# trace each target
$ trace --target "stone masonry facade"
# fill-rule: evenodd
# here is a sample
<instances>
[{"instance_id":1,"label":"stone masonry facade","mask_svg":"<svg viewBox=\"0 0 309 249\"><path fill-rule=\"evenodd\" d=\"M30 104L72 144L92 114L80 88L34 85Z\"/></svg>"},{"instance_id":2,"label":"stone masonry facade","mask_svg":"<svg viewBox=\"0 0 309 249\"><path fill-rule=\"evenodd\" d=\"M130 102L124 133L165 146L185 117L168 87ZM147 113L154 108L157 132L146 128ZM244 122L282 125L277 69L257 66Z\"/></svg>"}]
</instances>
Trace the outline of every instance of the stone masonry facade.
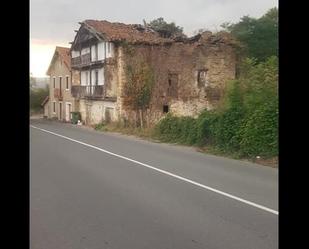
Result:
<instances>
[{"instance_id":1,"label":"stone masonry facade","mask_svg":"<svg viewBox=\"0 0 309 249\"><path fill-rule=\"evenodd\" d=\"M88 98L76 97L76 110L80 112L84 123L89 124L96 124L106 120L116 122L138 123L137 120L141 118L149 125L153 125L168 113L179 116L189 116L196 117L202 110L215 108L223 97L225 88L229 81L235 79L237 58L235 50L238 44L227 32L221 32L214 34L207 32L188 38L162 38L155 32L138 26L115 23L110 23L106 21L90 21L83 22L70 50L82 49L83 44L96 39L100 42L113 43L113 49L112 56L101 61L104 75L104 90L100 98ZM141 62L151 69L154 83L152 87L150 100L142 115L138 116L138 110L127 105L127 90L129 82L128 67L135 67L134 62ZM72 68L72 86L83 86L81 76L83 68ZM91 68L91 63L86 67Z\"/></svg>"}]
</instances>

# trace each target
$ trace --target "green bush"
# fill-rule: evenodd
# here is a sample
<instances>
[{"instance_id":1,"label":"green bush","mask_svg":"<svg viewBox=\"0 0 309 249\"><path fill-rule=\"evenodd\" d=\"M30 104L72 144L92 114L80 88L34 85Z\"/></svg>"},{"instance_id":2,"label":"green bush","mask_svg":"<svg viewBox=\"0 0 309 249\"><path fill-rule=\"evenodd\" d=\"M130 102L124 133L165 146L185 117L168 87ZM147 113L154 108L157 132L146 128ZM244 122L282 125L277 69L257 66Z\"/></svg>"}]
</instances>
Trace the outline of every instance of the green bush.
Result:
<instances>
[{"instance_id":1,"label":"green bush","mask_svg":"<svg viewBox=\"0 0 309 249\"><path fill-rule=\"evenodd\" d=\"M162 141L178 143L191 145L196 143L196 121L194 118L188 117L177 117L173 116L169 114L157 124L155 128L155 136Z\"/></svg>"},{"instance_id":2,"label":"green bush","mask_svg":"<svg viewBox=\"0 0 309 249\"><path fill-rule=\"evenodd\" d=\"M30 89L30 108L31 110L36 112L37 111L43 110L43 108L41 105L44 99L49 95L49 91L48 88L44 89Z\"/></svg>"},{"instance_id":3,"label":"green bush","mask_svg":"<svg viewBox=\"0 0 309 249\"><path fill-rule=\"evenodd\" d=\"M259 155L265 157L278 156L278 70L277 57L270 57L267 61L257 64L255 60L251 59L245 60L242 66L242 74L240 78L229 83L223 102L220 108L215 111L203 111L196 119L189 117L176 117L169 114L158 123L155 128L156 137L162 141L201 146L206 145L210 145L223 152L237 154L241 156L252 157Z\"/></svg>"},{"instance_id":4,"label":"green bush","mask_svg":"<svg viewBox=\"0 0 309 249\"><path fill-rule=\"evenodd\" d=\"M71 121L73 124L77 124L79 119L80 120L81 120L81 116L80 112L71 112L72 118L71 117Z\"/></svg>"},{"instance_id":5,"label":"green bush","mask_svg":"<svg viewBox=\"0 0 309 249\"><path fill-rule=\"evenodd\" d=\"M106 131L107 130L106 126L107 125L103 122L100 123L95 125L94 129L100 131Z\"/></svg>"},{"instance_id":6,"label":"green bush","mask_svg":"<svg viewBox=\"0 0 309 249\"><path fill-rule=\"evenodd\" d=\"M278 106L274 104L266 103L258 108L251 114L247 116L239 130L240 144L240 151L246 156L253 157L258 155L266 157L273 156L278 154Z\"/></svg>"},{"instance_id":7,"label":"green bush","mask_svg":"<svg viewBox=\"0 0 309 249\"><path fill-rule=\"evenodd\" d=\"M219 115L217 113L205 110L199 116L196 121L196 137L197 145L201 146L207 144L213 144L214 142L215 132L215 124L217 123Z\"/></svg>"}]
</instances>

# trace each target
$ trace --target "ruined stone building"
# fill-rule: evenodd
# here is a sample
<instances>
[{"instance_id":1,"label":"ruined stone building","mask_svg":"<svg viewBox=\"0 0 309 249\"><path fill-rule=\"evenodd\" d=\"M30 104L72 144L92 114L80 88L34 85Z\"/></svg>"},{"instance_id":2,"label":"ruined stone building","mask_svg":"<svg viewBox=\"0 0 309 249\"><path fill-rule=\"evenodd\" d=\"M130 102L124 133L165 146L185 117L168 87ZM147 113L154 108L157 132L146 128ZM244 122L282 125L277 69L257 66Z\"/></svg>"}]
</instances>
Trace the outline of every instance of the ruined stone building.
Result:
<instances>
[{"instance_id":1,"label":"ruined stone building","mask_svg":"<svg viewBox=\"0 0 309 249\"><path fill-rule=\"evenodd\" d=\"M71 112L75 110L75 100L71 94L71 66L70 49L65 47L59 47L57 46L54 53L48 69L46 74L50 76L49 93L49 97L43 102L44 108L44 115L52 119L56 119L69 122L71 119Z\"/></svg>"},{"instance_id":2,"label":"ruined stone building","mask_svg":"<svg viewBox=\"0 0 309 249\"><path fill-rule=\"evenodd\" d=\"M103 120L110 121L123 121L134 122L141 119L148 124L154 124L169 111L175 115L196 116L201 110L214 108L222 96L226 85L228 81L235 78L236 57L235 52L235 42L228 33L222 32L215 34L207 32L188 38L183 37L165 38L158 33L147 27L140 25L113 23L107 21L87 20L81 23L70 49L71 55L72 83L72 95L76 100L76 109L80 111L82 119L86 124L94 124L99 123Z\"/></svg>"}]
</instances>

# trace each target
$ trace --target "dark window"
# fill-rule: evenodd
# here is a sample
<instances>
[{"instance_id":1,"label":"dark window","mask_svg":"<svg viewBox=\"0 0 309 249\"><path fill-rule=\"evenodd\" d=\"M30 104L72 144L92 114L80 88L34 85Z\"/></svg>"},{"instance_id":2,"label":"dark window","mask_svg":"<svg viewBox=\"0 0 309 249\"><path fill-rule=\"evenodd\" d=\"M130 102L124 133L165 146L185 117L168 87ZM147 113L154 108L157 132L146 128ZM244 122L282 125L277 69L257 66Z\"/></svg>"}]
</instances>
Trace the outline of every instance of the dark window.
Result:
<instances>
[{"instance_id":1,"label":"dark window","mask_svg":"<svg viewBox=\"0 0 309 249\"><path fill-rule=\"evenodd\" d=\"M201 69L203 70L198 70L197 79L198 83L198 87L203 87L207 85L207 81L206 79L207 73L207 69Z\"/></svg>"},{"instance_id":2,"label":"dark window","mask_svg":"<svg viewBox=\"0 0 309 249\"><path fill-rule=\"evenodd\" d=\"M169 74L168 77L168 89L167 94L168 96L177 98L178 96L178 74Z\"/></svg>"},{"instance_id":3,"label":"dark window","mask_svg":"<svg viewBox=\"0 0 309 249\"><path fill-rule=\"evenodd\" d=\"M62 77L60 75L59 80L59 88L61 91L62 85Z\"/></svg>"},{"instance_id":4,"label":"dark window","mask_svg":"<svg viewBox=\"0 0 309 249\"><path fill-rule=\"evenodd\" d=\"M168 113L169 111L169 106L167 105L163 105L163 113Z\"/></svg>"},{"instance_id":5,"label":"dark window","mask_svg":"<svg viewBox=\"0 0 309 249\"><path fill-rule=\"evenodd\" d=\"M56 110L56 104L57 103L53 102L53 111L55 114Z\"/></svg>"},{"instance_id":6,"label":"dark window","mask_svg":"<svg viewBox=\"0 0 309 249\"><path fill-rule=\"evenodd\" d=\"M53 88L55 88L55 80L57 79L53 78Z\"/></svg>"},{"instance_id":7,"label":"dark window","mask_svg":"<svg viewBox=\"0 0 309 249\"><path fill-rule=\"evenodd\" d=\"M98 85L98 71L95 71L95 85Z\"/></svg>"},{"instance_id":8,"label":"dark window","mask_svg":"<svg viewBox=\"0 0 309 249\"><path fill-rule=\"evenodd\" d=\"M66 89L69 89L69 78L70 77L66 76Z\"/></svg>"}]
</instances>

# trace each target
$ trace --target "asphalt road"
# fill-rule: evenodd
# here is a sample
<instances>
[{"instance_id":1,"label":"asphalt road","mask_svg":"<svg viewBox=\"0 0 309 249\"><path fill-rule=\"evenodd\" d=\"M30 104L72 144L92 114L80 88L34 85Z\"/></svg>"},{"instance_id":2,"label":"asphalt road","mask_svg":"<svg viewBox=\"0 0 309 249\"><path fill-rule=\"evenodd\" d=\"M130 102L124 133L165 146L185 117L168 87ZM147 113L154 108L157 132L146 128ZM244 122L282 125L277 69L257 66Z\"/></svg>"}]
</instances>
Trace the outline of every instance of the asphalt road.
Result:
<instances>
[{"instance_id":1,"label":"asphalt road","mask_svg":"<svg viewBox=\"0 0 309 249\"><path fill-rule=\"evenodd\" d=\"M191 148L149 142L126 136L98 132L67 124L32 119L30 131L30 249L37 249L160 249L187 249L194 248L213 249L217 248L230 249L268 249L278 248L278 214L262 208L278 211L278 169L199 153ZM205 186L212 189L200 187Z\"/></svg>"}]
</instances>

